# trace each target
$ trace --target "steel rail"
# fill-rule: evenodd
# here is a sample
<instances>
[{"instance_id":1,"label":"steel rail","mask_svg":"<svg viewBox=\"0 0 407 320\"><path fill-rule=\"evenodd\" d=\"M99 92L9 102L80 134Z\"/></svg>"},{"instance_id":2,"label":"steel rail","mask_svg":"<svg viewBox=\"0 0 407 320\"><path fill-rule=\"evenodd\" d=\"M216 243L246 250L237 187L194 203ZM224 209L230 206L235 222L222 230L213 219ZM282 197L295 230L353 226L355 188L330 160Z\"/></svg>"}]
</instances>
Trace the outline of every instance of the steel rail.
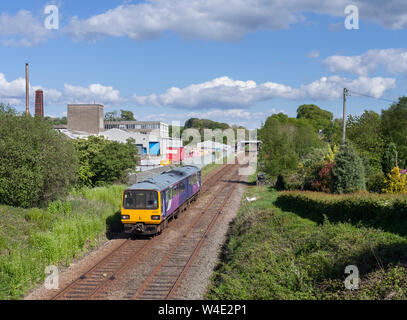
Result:
<instances>
[{"instance_id":1,"label":"steel rail","mask_svg":"<svg viewBox=\"0 0 407 320\"><path fill-rule=\"evenodd\" d=\"M85 283L87 278L100 267L107 263L109 259L111 259L116 255L123 251L132 244L135 242L130 238L127 239L121 244L116 248L111 251L80 276L63 288L56 294L50 300L56 300L68 295L71 290L74 294L74 287ZM108 273L111 276L106 276L100 283L97 287L90 291L90 295L86 299L91 299L103 289L109 281L116 278L133 260L144 252L144 251L155 243L157 238L153 238L148 241L132 255L125 261L120 265L118 269L113 272ZM205 192L213 186L219 180L223 177L223 173L219 178L219 173L229 170L229 166L225 166L210 175L204 182L207 187L202 189Z\"/></svg>"},{"instance_id":2,"label":"steel rail","mask_svg":"<svg viewBox=\"0 0 407 320\"><path fill-rule=\"evenodd\" d=\"M212 205L219 197L222 193L218 193L215 197L212 198L201 212L183 235L177 242L172 249L162 260L155 268L139 289L138 289L136 293L132 298L134 300L139 298L144 292L157 274L162 268L165 264L172 256L179 246L183 243L185 239L196 225L200 222L202 216ZM237 165L233 165L230 172L235 173L237 172ZM229 200L230 194L234 191L232 187L229 196L226 196L224 200L225 204Z\"/></svg>"}]
</instances>

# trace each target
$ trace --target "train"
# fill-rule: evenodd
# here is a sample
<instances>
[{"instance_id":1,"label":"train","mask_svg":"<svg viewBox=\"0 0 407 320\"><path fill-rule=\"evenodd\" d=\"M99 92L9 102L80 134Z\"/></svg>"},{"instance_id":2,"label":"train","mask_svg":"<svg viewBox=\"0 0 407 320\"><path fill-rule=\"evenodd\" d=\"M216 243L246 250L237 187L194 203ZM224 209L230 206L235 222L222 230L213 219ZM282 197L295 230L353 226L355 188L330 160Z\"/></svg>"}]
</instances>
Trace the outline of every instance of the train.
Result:
<instances>
[{"instance_id":1,"label":"train","mask_svg":"<svg viewBox=\"0 0 407 320\"><path fill-rule=\"evenodd\" d=\"M198 167L189 165L177 168L150 179L135 184L124 190L122 195L121 218L125 231L134 233L140 235L156 235L161 233L167 226L168 222L174 218L178 218L178 215L187 209L192 202L196 201L200 194L202 187L202 172Z\"/></svg>"}]
</instances>

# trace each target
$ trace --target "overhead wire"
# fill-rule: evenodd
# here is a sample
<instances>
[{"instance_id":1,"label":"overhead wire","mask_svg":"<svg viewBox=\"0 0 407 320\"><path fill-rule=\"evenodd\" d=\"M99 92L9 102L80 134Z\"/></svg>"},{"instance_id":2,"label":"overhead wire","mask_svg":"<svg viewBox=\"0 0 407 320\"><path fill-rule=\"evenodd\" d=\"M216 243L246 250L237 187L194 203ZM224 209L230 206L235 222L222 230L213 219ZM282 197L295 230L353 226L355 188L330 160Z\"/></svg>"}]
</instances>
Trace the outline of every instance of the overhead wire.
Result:
<instances>
[{"instance_id":1,"label":"overhead wire","mask_svg":"<svg viewBox=\"0 0 407 320\"><path fill-rule=\"evenodd\" d=\"M384 101L392 103L397 103L396 101L388 99L380 98L375 97L370 95L365 94L356 92L352 90L348 89L348 92L351 93L356 94L354 95L362 96L370 98L377 100Z\"/></svg>"}]
</instances>

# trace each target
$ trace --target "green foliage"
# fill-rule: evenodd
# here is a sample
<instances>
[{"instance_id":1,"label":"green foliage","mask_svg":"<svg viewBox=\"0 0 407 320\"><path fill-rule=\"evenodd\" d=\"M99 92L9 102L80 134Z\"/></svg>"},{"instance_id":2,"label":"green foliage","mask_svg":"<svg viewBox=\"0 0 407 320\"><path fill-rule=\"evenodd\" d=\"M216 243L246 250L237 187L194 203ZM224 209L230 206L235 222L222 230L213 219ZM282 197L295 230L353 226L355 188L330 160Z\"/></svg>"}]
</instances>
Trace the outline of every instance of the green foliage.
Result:
<instances>
[{"instance_id":1,"label":"green foliage","mask_svg":"<svg viewBox=\"0 0 407 320\"><path fill-rule=\"evenodd\" d=\"M330 127L333 120L333 114L330 112L322 109L315 105L312 104L308 105L301 105L297 110L297 119L307 119L313 126L317 132L320 130L324 130Z\"/></svg>"},{"instance_id":2,"label":"green foliage","mask_svg":"<svg viewBox=\"0 0 407 320\"><path fill-rule=\"evenodd\" d=\"M365 159L373 172L377 172L381 170L381 165L384 146L384 139L382 135L380 115L372 111L366 111L360 116L349 116L347 122L347 138L351 141L353 146L356 150L361 158Z\"/></svg>"},{"instance_id":3,"label":"green foliage","mask_svg":"<svg viewBox=\"0 0 407 320\"><path fill-rule=\"evenodd\" d=\"M341 148L339 153L335 157L335 164L332 170L332 175L333 191L340 194L347 193L352 193L361 190L365 190L366 187L363 162L359 157L353 148L349 143L345 143Z\"/></svg>"},{"instance_id":4,"label":"green foliage","mask_svg":"<svg viewBox=\"0 0 407 320\"><path fill-rule=\"evenodd\" d=\"M396 146L394 143L389 143L385 149L382 159L382 169L385 174L390 174L393 168L398 166L398 154Z\"/></svg>"},{"instance_id":5,"label":"green foliage","mask_svg":"<svg viewBox=\"0 0 407 320\"><path fill-rule=\"evenodd\" d=\"M78 153L80 166L77 172L79 177L79 182L81 186L94 186L113 183L125 179L126 171L129 170L135 170L138 159L137 148L133 141L129 140L125 145L118 142L105 140L103 137L96 137L92 136L85 140L76 140L74 143Z\"/></svg>"},{"instance_id":6,"label":"green foliage","mask_svg":"<svg viewBox=\"0 0 407 320\"><path fill-rule=\"evenodd\" d=\"M306 300L323 299L383 299L389 296L388 289L393 288L397 291L393 298L407 298L407 283L403 278L407 273L407 269L403 265L407 260L407 240L403 237L376 229L346 222L334 223L320 215L319 223L276 207L275 201L277 194L264 188L251 187L244 196L251 197L256 196L258 201L243 204L236 220L232 226L222 259L213 277L206 296L207 299L233 300L276 300L302 299ZM361 289L351 292L344 287L345 269L349 265L358 265L361 278ZM312 209L303 204L302 209L305 214L312 213ZM326 199L333 196L322 194Z\"/></svg>"},{"instance_id":7,"label":"green foliage","mask_svg":"<svg viewBox=\"0 0 407 320\"><path fill-rule=\"evenodd\" d=\"M53 130L49 123L38 117L34 118L23 115L19 116L11 110L3 107L0 112L0 203L13 206L26 207L40 206L57 199L65 194L75 179L75 172L77 168L77 160L72 143L61 134Z\"/></svg>"},{"instance_id":8,"label":"green foliage","mask_svg":"<svg viewBox=\"0 0 407 320\"><path fill-rule=\"evenodd\" d=\"M45 267L49 265L55 265L63 267L69 266L73 259L78 257L92 249L108 236L121 231L120 214L120 208L121 194L126 186L111 186L109 187L77 191L71 196L69 201L64 202L58 201L50 204L48 209L24 209L0 206L0 300L9 299L20 299L31 289L44 280L45 276Z\"/></svg>"},{"instance_id":9,"label":"green foliage","mask_svg":"<svg viewBox=\"0 0 407 320\"><path fill-rule=\"evenodd\" d=\"M135 117L134 119L134 114L132 111L124 110L120 110L121 113L119 117L118 113L119 115L118 111L109 112L105 114L105 121L136 121Z\"/></svg>"},{"instance_id":10,"label":"green foliage","mask_svg":"<svg viewBox=\"0 0 407 320\"><path fill-rule=\"evenodd\" d=\"M16 110L8 105L7 105L0 103L0 116L16 116L18 114Z\"/></svg>"},{"instance_id":11,"label":"green foliage","mask_svg":"<svg viewBox=\"0 0 407 320\"><path fill-rule=\"evenodd\" d=\"M319 138L313 127L307 121L289 118L283 114L278 114L268 118L258 133L259 138L263 143L260 153L260 162L262 167L262 171L266 172L270 177L275 178L279 176L286 176L296 172L299 164L299 159L306 156L312 149L322 147L323 143Z\"/></svg>"},{"instance_id":12,"label":"green foliage","mask_svg":"<svg viewBox=\"0 0 407 320\"><path fill-rule=\"evenodd\" d=\"M130 111L125 110L121 110L121 120L126 121L136 121L136 119L134 117L134 113Z\"/></svg>"},{"instance_id":13,"label":"green foliage","mask_svg":"<svg viewBox=\"0 0 407 320\"><path fill-rule=\"evenodd\" d=\"M107 112L105 115L104 120L107 121L120 121L120 117L118 117L118 112L116 111L112 111L114 112Z\"/></svg>"},{"instance_id":14,"label":"green foliage","mask_svg":"<svg viewBox=\"0 0 407 320\"><path fill-rule=\"evenodd\" d=\"M343 221L349 221L355 224L360 223L367 225L384 229L404 236L407 235L407 222L406 218L407 212L407 199L402 195L384 195L365 193L361 193L341 195L330 195L325 193L293 191L295 192L281 192L278 196L276 204L285 210L294 212L319 223L323 222L324 216L328 217L330 221L338 222Z\"/></svg>"},{"instance_id":15,"label":"green foliage","mask_svg":"<svg viewBox=\"0 0 407 320\"><path fill-rule=\"evenodd\" d=\"M382 111L382 123L383 133L389 142L394 142L397 148L399 154L400 164L401 167L407 167L407 97L400 97L398 103L394 103L389 109Z\"/></svg>"},{"instance_id":16,"label":"green foliage","mask_svg":"<svg viewBox=\"0 0 407 320\"><path fill-rule=\"evenodd\" d=\"M67 125L67 117L57 118L52 118L47 116L47 117L43 118L45 119L45 121L49 122L52 126L63 125Z\"/></svg>"},{"instance_id":17,"label":"green foliage","mask_svg":"<svg viewBox=\"0 0 407 320\"><path fill-rule=\"evenodd\" d=\"M203 134L203 129L211 129L213 130L218 129L225 130L230 128L230 126L229 125L225 123L221 123L214 121L206 119L202 119L193 118L186 120L184 127L186 128L184 129L193 128L199 129Z\"/></svg>"},{"instance_id":18,"label":"green foliage","mask_svg":"<svg viewBox=\"0 0 407 320\"><path fill-rule=\"evenodd\" d=\"M366 185L369 192L378 193L382 193L382 191L385 187L385 176L383 172L381 171L379 172L377 172L369 176L367 179Z\"/></svg>"}]
</instances>

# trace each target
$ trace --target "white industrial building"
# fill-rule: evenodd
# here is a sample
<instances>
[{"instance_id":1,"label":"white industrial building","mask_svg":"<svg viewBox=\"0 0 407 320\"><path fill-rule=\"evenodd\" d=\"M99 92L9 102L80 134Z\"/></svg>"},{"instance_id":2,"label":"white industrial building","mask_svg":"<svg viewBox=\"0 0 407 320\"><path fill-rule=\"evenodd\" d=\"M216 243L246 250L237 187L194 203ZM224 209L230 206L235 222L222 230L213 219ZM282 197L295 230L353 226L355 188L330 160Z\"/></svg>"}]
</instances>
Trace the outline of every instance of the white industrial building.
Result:
<instances>
[{"instance_id":1,"label":"white industrial building","mask_svg":"<svg viewBox=\"0 0 407 320\"><path fill-rule=\"evenodd\" d=\"M134 139L142 161L150 160L159 164L161 160L168 159L167 155L175 151L171 148L182 148L183 144L181 139L174 139L169 137L169 128L168 124L158 121L104 121L103 115L104 106L95 104L77 105L70 104L68 107L68 126L56 126L55 129L61 132L71 139L85 139L90 136L103 136L105 139L122 143L126 143L128 139Z\"/></svg>"},{"instance_id":2,"label":"white industrial building","mask_svg":"<svg viewBox=\"0 0 407 320\"><path fill-rule=\"evenodd\" d=\"M65 129L57 129L62 133L72 139L86 139L90 136L97 136L104 137L106 140L115 141L122 143L126 143L128 139L134 139L140 155L141 155L142 159L148 156L152 158L159 159L166 158L167 154L171 153L167 148L181 148L183 144L181 139L166 138L153 135L148 135L134 132L130 132L118 129L114 129L103 131L98 134L92 134L84 132L72 131Z\"/></svg>"}]
</instances>

